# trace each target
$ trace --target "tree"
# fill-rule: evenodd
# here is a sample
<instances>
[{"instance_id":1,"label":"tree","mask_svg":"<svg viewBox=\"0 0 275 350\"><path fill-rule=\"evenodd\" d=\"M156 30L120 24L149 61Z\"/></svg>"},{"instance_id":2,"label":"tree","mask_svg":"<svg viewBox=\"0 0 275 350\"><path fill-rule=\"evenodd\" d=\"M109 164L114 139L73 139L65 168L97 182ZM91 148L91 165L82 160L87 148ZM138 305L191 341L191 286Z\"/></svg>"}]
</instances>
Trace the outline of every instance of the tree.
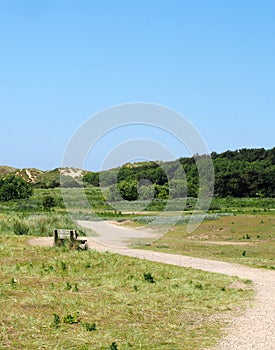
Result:
<instances>
[{"instance_id":1,"label":"tree","mask_svg":"<svg viewBox=\"0 0 275 350\"><path fill-rule=\"evenodd\" d=\"M158 185L155 184L154 186L155 190L155 197L159 199L167 199L169 195L169 186L168 184L162 185L164 186Z\"/></svg>"},{"instance_id":2,"label":"tree","mask_svg":"<svg viewBox=\"0 0 275 350\"><path fill-rule=\"evenodd\" d=\"M185 180L181 180L177 179L175 180L171 180L170 183L170 194L172 198L182 198L187 197L187 183Z\"/></svg>"},{"instance_id":3,"label":"tree","mask_svg":"<svg viewBox=\"0 0 275 350\"><path fill-rule=\"evenodd\" d=\"M19 176L12 174L8 175L4 178L0 180L0 200L3 201L7 201L15 199L24 199L28 198L32 195L33 191L33 190L32 186Z\"/></svg>"},{"instance_id":4,"label":"tree","mask_svg":"<svg viewBox=\"0 0 275 350\"><path fill-rule=\"evenodd\" d=\"M155 196L155 190L154 185L150 185L152 184L148 185L140 185L138 189L139 198L140 200L144 200L153 199Z\"/></svg>"},{"instance_id":5,"label":"tree","mask_svg":"<svg viewBox=\"0 0 275 350\"><path fill-rule=\"evenodd\" d=\"M129 182L125 181L121 181L118 185L118 187L121 197L126 200L130 201L134 201L138 199L138 189L137 191L138 184L136 180L134 180Z\"/></svg>"},{"instance_id":6,"label":"tree","mask_svg":"<svg viewBox=\"0 0 275 350\"><path fill-rule=\"evenodd\" d=\"M113 184L115 185L111 185L108 190L106 194L107 200L111 202L119 201L123 199L122 198L119 191L117 187L117 185Z\"/></svg>"},{"instance_id":7,"label":"tree","mask_svg":"<svg viewBox=\"0 0 275 350\"><path fill-rule=\"evenodd\" d=\"M90 172L86 173L83 177L83 180L84 184L89 184L94 186L99 187L100 183L99 182L99 172Z\"/></svg>"}]
</instances>

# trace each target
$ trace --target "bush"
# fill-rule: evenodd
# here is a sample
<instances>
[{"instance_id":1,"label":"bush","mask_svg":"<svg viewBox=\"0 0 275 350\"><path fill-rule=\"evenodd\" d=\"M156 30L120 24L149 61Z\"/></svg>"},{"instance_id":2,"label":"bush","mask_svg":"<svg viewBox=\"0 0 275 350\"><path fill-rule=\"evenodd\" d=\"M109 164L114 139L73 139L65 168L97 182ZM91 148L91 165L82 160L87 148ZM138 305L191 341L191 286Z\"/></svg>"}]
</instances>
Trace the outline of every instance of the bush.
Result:
<instances>
[{"instance_id":1,"label":"bush","mask_svg":"<svg viewBox=\"0 0 275 350\"><path fill-rule=\"evenodd\" d=\"M27 235L29 231L29 227L25 224L18 221L17 220L14 224L13 230L14 228L14 233L17 235Z\"/></svg>"},{"instance_id":2,"label":"bush","mask_svg":"<svg viewBox=\"0 0 275 350\"><path fill-rule=\"evenodd\" d=\"M56 206L56 202L54 197L50 196L45 196L43 199L42 204L44 208L45 209L49 209L55 206Z\"/></svg>"},{"instance_id":3,"label":"bush","mask_svg":"<svg viewBox=\"0 0 275 350\"><path fill-rule=\"evenodd\" d=\"M19 176L13 175L7 175L4 179L0 179L0 200L3 201L7 201L15 199L24 199L28 198L32 195L33 191L33 190L32 186Z\"/></svg>"}]
</instances>

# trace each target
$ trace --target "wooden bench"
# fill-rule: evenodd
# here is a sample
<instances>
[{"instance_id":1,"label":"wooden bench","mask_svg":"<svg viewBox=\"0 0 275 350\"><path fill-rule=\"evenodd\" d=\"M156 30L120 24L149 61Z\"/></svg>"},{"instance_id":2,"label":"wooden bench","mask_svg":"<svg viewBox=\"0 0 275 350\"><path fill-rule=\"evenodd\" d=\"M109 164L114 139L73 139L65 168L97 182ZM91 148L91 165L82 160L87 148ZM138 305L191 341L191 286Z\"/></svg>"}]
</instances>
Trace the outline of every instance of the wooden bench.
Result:
<instances>
[{"instance_id":1,"label":"wooden bench","mask_svg":"<svg viewBox=\"0 0 275 350\"><path fill-rule=\"evenodd\" d=\"M75 249L86 250L88 247L87 243L87 239L84 237L79 237L77 231L72 229L54 229L53 233L54 235L54 245L57 246L63 246L67 244L68 245L70 249Z\"/></svg>"}]
</instances>

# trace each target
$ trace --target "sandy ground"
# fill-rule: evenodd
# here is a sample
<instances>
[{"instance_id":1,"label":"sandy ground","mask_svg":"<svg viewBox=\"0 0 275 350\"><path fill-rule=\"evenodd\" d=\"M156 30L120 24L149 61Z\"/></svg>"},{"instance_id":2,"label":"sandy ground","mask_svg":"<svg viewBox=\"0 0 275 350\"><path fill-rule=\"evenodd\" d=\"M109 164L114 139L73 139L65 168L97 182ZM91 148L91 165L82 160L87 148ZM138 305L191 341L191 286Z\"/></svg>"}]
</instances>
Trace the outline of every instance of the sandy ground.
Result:
<instances>
[{"instance_id":1,"label":"sandy ground","mask_svg":"<svg viewBox=\"0 0 275 350\"><path fill-rule=\"evenodd\" d=\"M121 226L109 221L77 221L78 225L84 228L88 228L92 230L97 233L97 236L93 238L95 242L105 246L116 248L125 248L134 243L144 242L144 240L152 241L160 237L159 233L153 230L144 230L143 228L135 229L125 227Z\"/></svg>"},{"instance_id":2,"label":"sandy ground","mask_svg":"<svg viewBox=\"0 0 275 350\"><path fill-rule=\"evenodd\" d=\"M231 276L236 276L253 281L256 295L252 305L239 316L231 319L228 326L225 330L225 336L215 349L220 350L275 350L275 271L251 268L235 264L172 254L127 248L127 243L138 240L140 238L156 238L157 234L152 231L137 230L118 226L108 222L79 221L78 224L85 228L91 229L97 233L97 237L88 237L88 242L89 248L101 251L108 251L128 256L184 267L189 267L209 272L213 272ZM47 237L43 237L30 240L30 244L47 245L53 245L53 238Z\"/></svg>"}]
</instances>

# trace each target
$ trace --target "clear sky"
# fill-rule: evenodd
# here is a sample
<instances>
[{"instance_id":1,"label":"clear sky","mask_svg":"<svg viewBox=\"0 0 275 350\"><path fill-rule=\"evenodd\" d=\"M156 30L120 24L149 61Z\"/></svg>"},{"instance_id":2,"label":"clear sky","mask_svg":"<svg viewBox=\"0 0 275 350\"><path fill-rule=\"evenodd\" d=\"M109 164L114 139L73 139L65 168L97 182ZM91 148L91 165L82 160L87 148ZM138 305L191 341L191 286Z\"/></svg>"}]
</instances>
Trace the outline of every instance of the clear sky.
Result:
<instances>
[{"instance_id":1,"label":"clear sky","mask_svg":"<svg viewBox=\"0 0 275 350\"><path fill-rule=\"evenodd\" d=\"M188 118L197 128L211 151L235 150L241 148L274 147L275 111L275 1L271 0L191 0L152 1L34 0L0 0L0 113L1 117L0 164L18 167L36 167L42 169L52 169L59 166L67 143L79 126L92 115L106 108L128 102L146 102L160 104L177 111ZM100 151L91 168L96 171L101 157ZM133 127L127 135L133 137L137 136ZM122 143L122 137L115 136ZM179 147L178 156L183 151Z\"/></svg>"}]
</instances>

